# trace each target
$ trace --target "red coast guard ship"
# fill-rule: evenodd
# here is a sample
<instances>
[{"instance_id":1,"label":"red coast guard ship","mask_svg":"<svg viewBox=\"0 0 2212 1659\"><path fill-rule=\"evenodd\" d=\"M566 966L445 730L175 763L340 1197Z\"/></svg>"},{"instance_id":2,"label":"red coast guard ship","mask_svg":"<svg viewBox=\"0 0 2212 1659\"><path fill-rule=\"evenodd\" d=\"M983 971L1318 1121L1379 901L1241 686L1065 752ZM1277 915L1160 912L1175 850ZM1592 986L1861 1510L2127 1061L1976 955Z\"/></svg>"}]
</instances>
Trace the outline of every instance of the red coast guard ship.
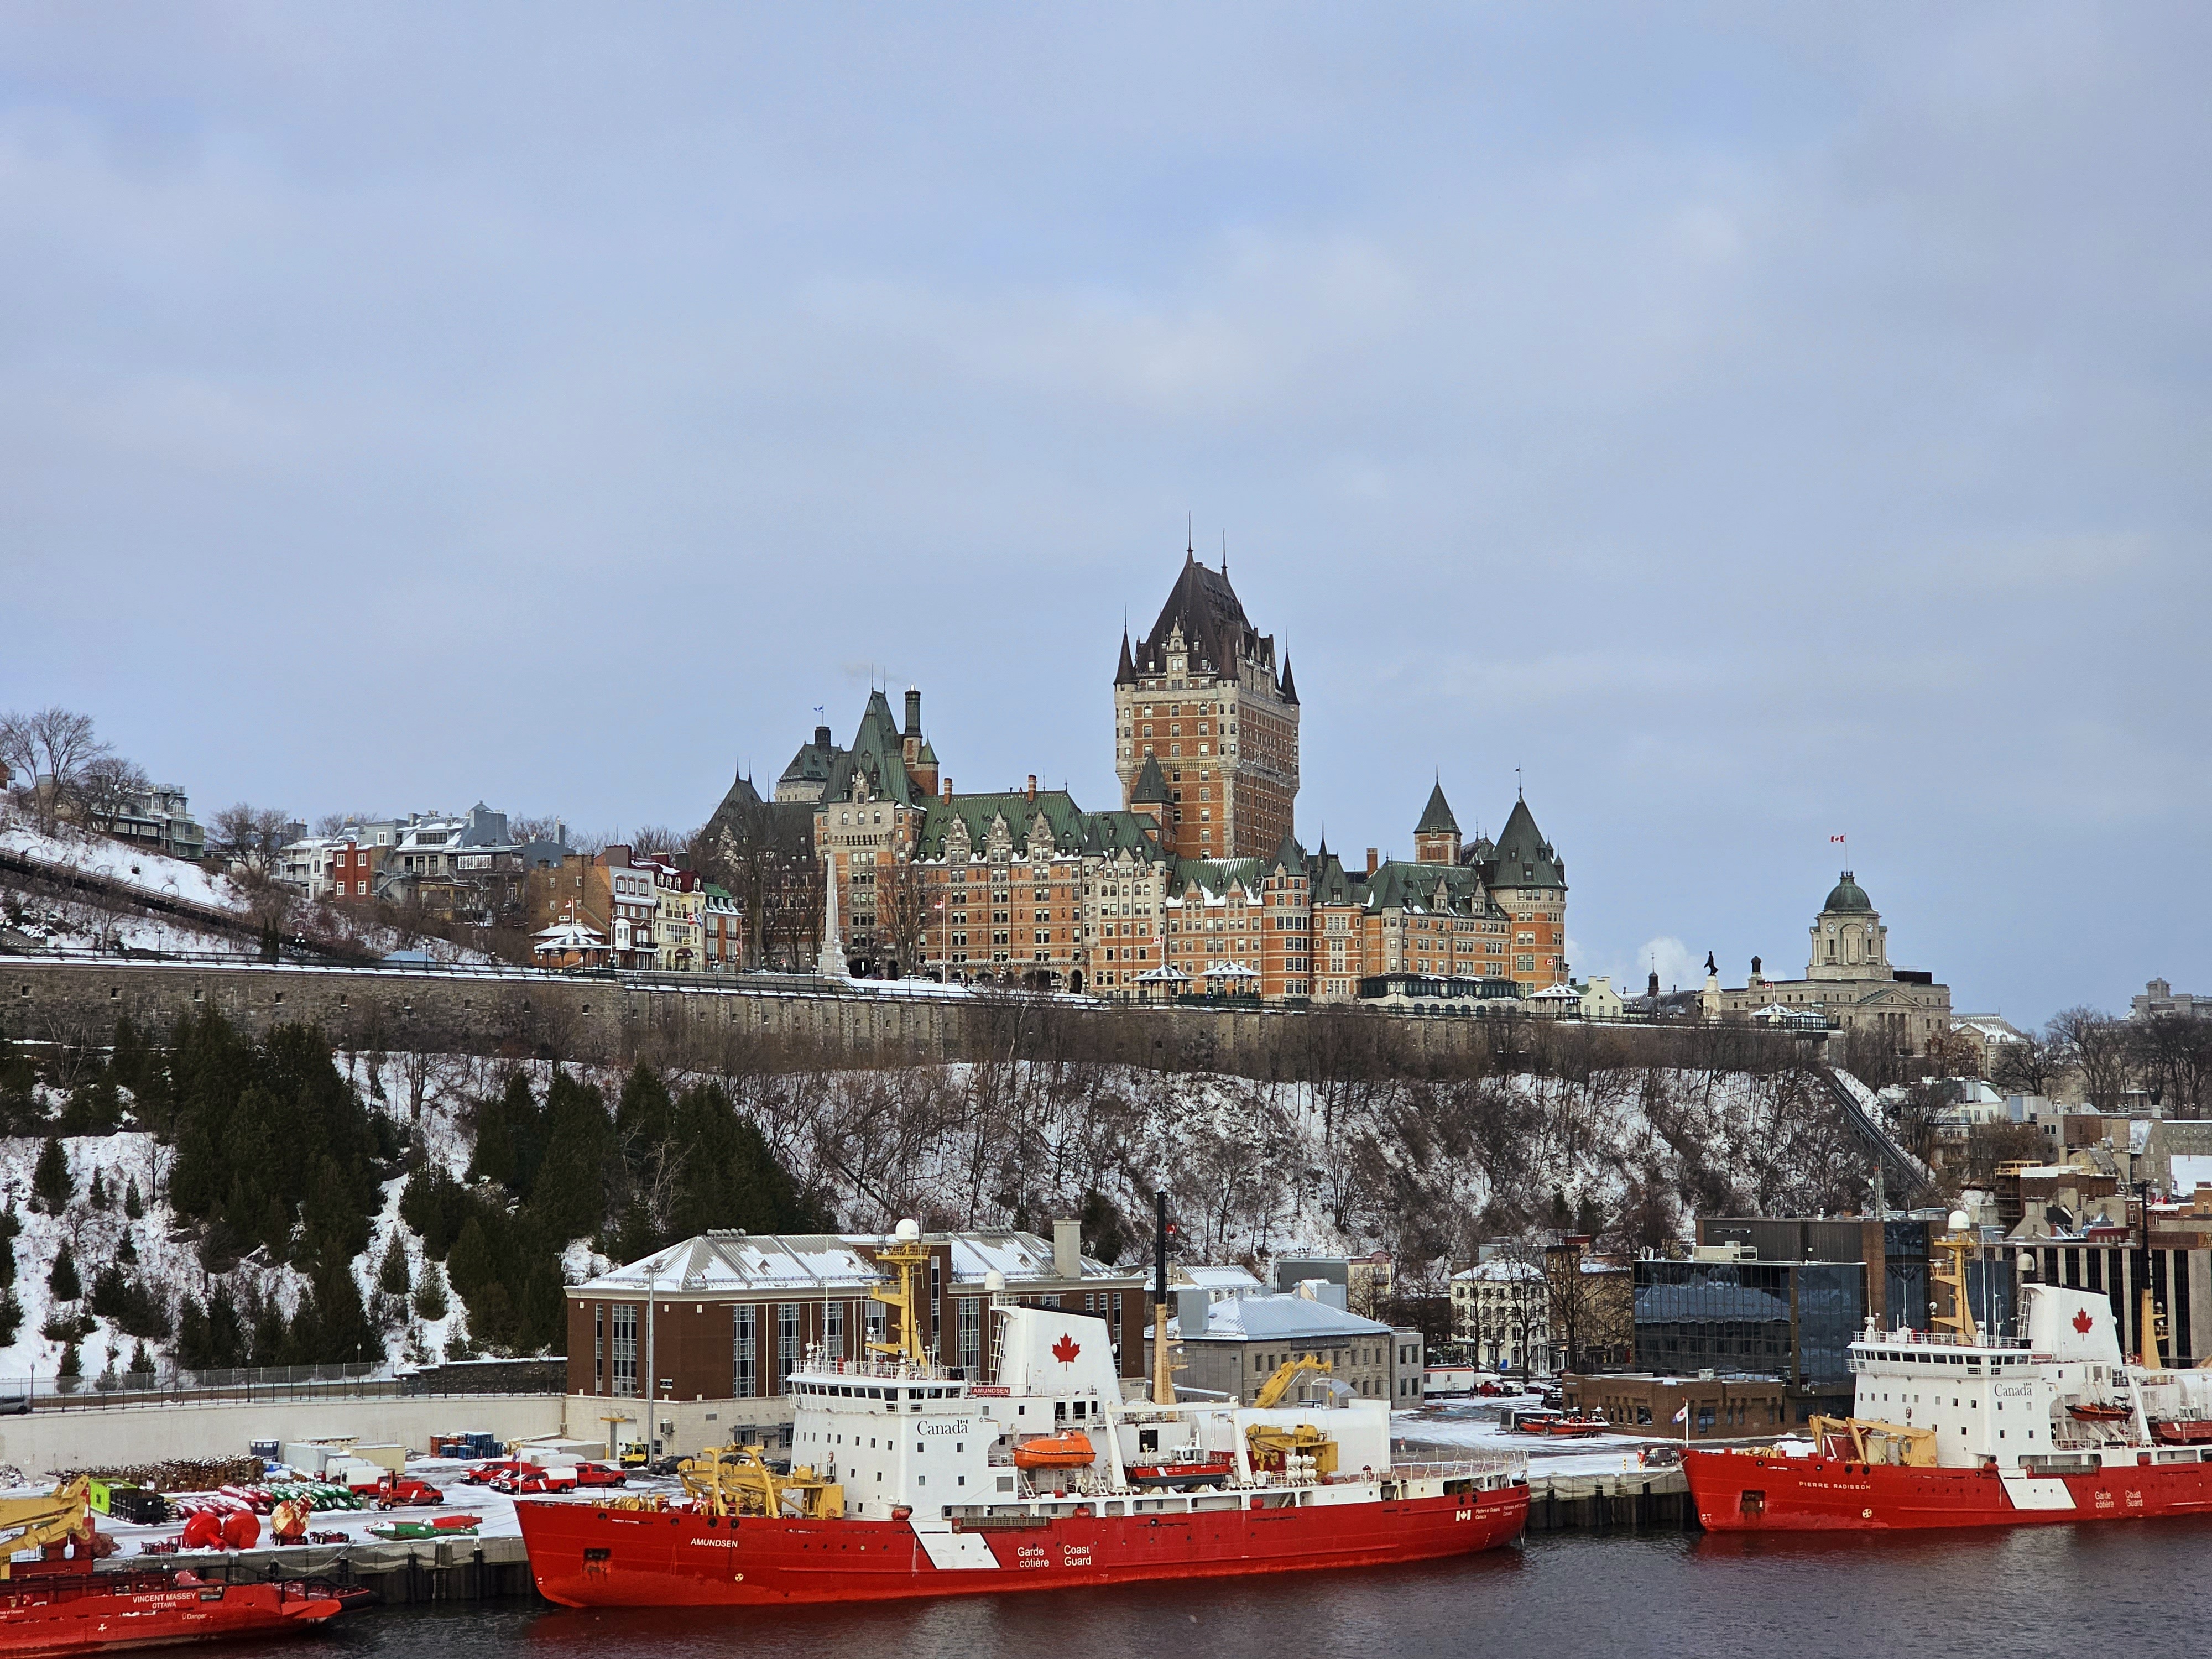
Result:
<instances>
[{"instance_id":1,"label":"red coast guard ship","mask_svg":"<svg viewBox=\"0 0 2212 1659\"><path fill-rule=\"evenodd\" d=\"M1938 1245L1950 1264L1932 1276L1951 1292L1951 1310L1931 1333L1868 1328L1850 1346L1856 1384L1850 1418L1812 1419L1814 1450L1802 1455L1784 1449L1686 1451L1682 1462L1702 1525L1714 1531L1922 1528L2144 1518L2212 1513L2212 1370L2171 1370L2160 1366L2151 1297L2144 1295L2145 1363L2130 1363L2123 1353L2107 1295L2039 1283L2021 1288L2023 1343L1996 1340L1978 1329L1966 1295L1966 1218L1954 1212L1949 1237Z\"/></svg>"},{"instance_id":2,"label":"red coast guard ship","mask_svg":"<svg viewBox=\"0 0 2212 1659\"><path fill-rule=\"evenodd\" d=\"M94 1562L110 1542L97 1532L86 1478L80 1477L46 1496L0 1499L0 1659L51 1659L191 1643L301 1633L323 1624L366 1592L345 1592L317 1582L285 1581L233 1583L209 1581L182 1567L158 1567L112 1571L95 1570ZM15 1552L40 1547L43 1558L27 1564L12 1563Z\"/></svg>"},{"instance_id":3,"label":"red coast guard ship","mask_svg":"<svg viewBox=\"0 0 2212 1659\"><path fill-rule=\"evenodd\" d=\"M1525 1462L1516 1457L1407 1468L1391 1461L1389 1403L1327 1390L1319 1402L1250 1407L1175 1400L1165 1382L1164 1297L1155 1310L1160 1368L1152 1401L1125 1401L1103 1320L993 1300L997 1380L984 1385L947 1374L921 1351L913 1309L927 1259L916 1224L906 1220L879 1261L898 1273L898 1287L873 1293L899 1311L899 1339L863 1362L812 1356L787 1382L796 1404L792 1471L778 1474L752 1446L712 1451L684 1464L681 1500L522 1501L516 1506L538 1589L551 1601L574 1607L781 1604L868 1601L1376 1565L1455 1555L1506 1543L1522 1530L1528 1502Z\"/></svg>"}]
</instances>

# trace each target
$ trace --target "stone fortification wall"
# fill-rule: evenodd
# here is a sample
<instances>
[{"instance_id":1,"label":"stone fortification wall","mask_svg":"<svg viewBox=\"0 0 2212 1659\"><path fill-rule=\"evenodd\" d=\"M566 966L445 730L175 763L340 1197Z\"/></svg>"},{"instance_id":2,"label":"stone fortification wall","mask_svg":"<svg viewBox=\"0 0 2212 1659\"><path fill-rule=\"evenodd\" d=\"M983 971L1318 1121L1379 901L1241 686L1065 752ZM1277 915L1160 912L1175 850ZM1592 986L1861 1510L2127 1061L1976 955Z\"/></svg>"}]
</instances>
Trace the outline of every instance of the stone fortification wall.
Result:
<instances>
[{"instance_id":1,"label":"stone fortification wall","mask_svg":"<svg viewBox=\"0 0 2212 1659\"><path fill-rule=\"evenodd\" d=\"M1485 1042L1482 1023L1339 1011L1322 1016L1287 1010L1101 1007L1018 997L911 994L870 985L760 975L727 982L702 978L579 977L516 971L46 959L0 957L0 1030L18 1041L106 1043L123 1016L143 1031L164 1030L181 1014L214 1012L254 1035L286 1022L317 1024L338 1048L365 1053L462 1050L620 1065L644 1055L670 1064L708 1058L722 1045L750 1045L815 1062L870 1064L928 1063L1073 1041L1089 1055L1135 1064L1238 1070L1266 1063L1294 1027L1316 1018L1352 1021L1381 1032L1401 1060L1444 1059Z\"/></svg>"}]
</instances>

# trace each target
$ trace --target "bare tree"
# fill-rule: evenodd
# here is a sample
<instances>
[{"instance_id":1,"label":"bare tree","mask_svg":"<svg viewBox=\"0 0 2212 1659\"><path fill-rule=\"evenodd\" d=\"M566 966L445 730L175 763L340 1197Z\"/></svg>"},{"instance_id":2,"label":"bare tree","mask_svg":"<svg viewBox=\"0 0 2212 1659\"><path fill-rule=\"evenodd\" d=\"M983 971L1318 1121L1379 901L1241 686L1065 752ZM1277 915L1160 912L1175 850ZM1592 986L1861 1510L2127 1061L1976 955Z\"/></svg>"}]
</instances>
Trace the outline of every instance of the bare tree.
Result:
<instances>
[{"instance_id":1,"label":"bare tree","mask_svg":"<svg viewBox=\"0 0 2212 1659\"><path fill-rule=\"evenodd\" d=\"M2037 1033L2024 1033L2019 1039L1999 1045L1990 1066L1990 1081L2005 1092L2047 1097L2053 1082L2064 1068L2064 1056L2059 1046Z\"/></svg>"},{"instance_id":2,"label":"bare tree","mask_svg":"<svg viewBox=\"0 0 2212 1659\"><path fill-rule=\"evenodd\" d=\"M91 717L51 706L30 714L0 714L0 760L23 776L33 822L42 834L52 835L63 817L78 805L88 769L112 755L112 747L97 738Z\"/></svg>"},{"instance_id":3,"label":"bare tree","mask_svg":"<svg viewBox=\"0 0 2212 1659\"><path fill-rule=\"evenodd\" d=\"M1981 1071L1979 1046L1963 1032L1954 1029L1931 1032L1923 1048L1927 1057L1940 1075L1948 1077L1979 1077Z\"/></svg>"},{"instance_id":4,"label":"bare tree","mask_svg":"<svg viewBox=\"0 0 2212 1659\"><path fill-rule=\"evenodd\" d=\"M238 803L217 811L210 827L209 847L210 853L247 871L273 871L283 848L289 821L281 811Z\"/></svg>"},{"instance_id":5,"label":"bare tree","mask_svg":"<svg viewBox=\"0 0 2212 1659\"><path fill-rule=\"evenodd\" d=\"M2212 1021L2166 1012L2128 1024L2134 1063L2154 1102L2171 1114L2179 1109L2195 1110L2204 1104L2212 1079Z\"/></svg>"},{"instance_id":6,"label":"bare tree","mask_svg":"<svg viewBox=\"0 0 2212 1659\"><path fill-rule=\"evenodd\" d=\"M2047 1036L2064 1054L2069 1069L2079 1073L2083 1093L2102 1112L2117 1108L2130 1081L2130 1038L2122 1023L2100 1011L2079 1006L2055 1015L2046 1028Z\"/></svg>"},{"instance_id":7,"label":"bare tree","mask_svg":"<svg viewBox=\"0 0 2212 1659\"><path fill-rule=\"evenodd\" d=\"M84 768L77 789L77 809L86 826L100 834L112 834L115 825L151 787L147 774L135 763L111 755L98 757Z\"/></svg>"},{"instance_id":8,"label":"bare tree","mask_svg":"<svg viewBox=\"0 0 2212 1659\"><path fill-rule=\"evenodd\" d=\"M349 828L355 828L376 820L379 815L363 811L325 812L314 821L313 833L320 837L337 837Z\"/></svg>"},{"instance_id":9,"label":"bare tree","mask_svg":"<svg viewBox=\"0 0 2212 1659\"><path fill-rule=\"evenodd\" d=\"M933 890L927 866L912 858L896 857L889 866L877 871L877 926L887 953L902 977L921 978L930 925L941 902Z\"/></svg>"}]
</instances>

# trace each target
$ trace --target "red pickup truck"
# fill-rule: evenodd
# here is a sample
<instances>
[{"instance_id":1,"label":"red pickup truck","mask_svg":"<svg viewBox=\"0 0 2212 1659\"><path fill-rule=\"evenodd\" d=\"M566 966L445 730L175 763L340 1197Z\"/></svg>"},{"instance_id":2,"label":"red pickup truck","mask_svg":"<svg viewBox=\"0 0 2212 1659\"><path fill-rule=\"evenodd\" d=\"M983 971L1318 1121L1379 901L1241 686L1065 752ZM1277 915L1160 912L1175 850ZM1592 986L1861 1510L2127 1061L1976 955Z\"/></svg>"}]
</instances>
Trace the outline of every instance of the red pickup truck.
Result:
<instances>
[{"instance_id":1,"label":"red pickup truck","mask_svg":"<svg viewBox=\"0 0 2212 1659\"><path fill-rule=\"evenodd\" d=\"M624 1487L627 1477L623 1471L604 1463L586 1462L576 1464L573 1472L579 1488Z\"/></svg>"},{"instance_id":2,"label":"red pickup truck","mask_svg":"<svg viewBox=\"0 0 2212 1659\"><path fill-rule=\"evenodd\" d=\"M368 1496L377 1507L386 1510L402 1506L437 1505L444 1503L443 1492L422 1480L402 1474L387 1472Z\"/></svg>"}]
</instances>

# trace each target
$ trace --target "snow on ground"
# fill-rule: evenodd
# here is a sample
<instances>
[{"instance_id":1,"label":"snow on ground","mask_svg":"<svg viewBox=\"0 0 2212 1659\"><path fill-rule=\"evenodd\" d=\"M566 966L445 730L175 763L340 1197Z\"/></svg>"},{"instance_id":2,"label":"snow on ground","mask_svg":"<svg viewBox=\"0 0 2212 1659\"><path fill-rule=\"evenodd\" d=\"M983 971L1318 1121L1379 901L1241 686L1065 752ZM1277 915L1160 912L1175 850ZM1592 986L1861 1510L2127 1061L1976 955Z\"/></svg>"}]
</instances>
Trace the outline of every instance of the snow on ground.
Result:
<instances>
[{"instance_id":1,"label":"snow on ground","mask_svg":"<svg viewBox=\"0 0 2212 1659\"><path fill-rule=\"evenodd\" d=\"M1393 1413L1391 1433L1400 1457L1416 1462L1423 1452L1433 1449L1446 1457L1456 1452L1516 1453L1528 1456L1533 1473L1579 1474L1635 1471L1638 1468L1638 1451L1658 1443L1650 1436L1603 1434L1586 1438L1565 1439L1522 1434L1502 1427L1499 1408L1534 1402L1534 1395L1518 1401L1510 1399L1431 1404L1418 1411Z\"/></svg>"},{"instance_id":2,"label":"snow on ground","mask_svg":"<svg viewBox=\"0 0 2212 1659\"><path fill-rule=\"evenodd\" d=\"M15 1344L0 1350L0 1379L52 1378L57 1371L64 1346L42 1337L40 1328L55 1310L47 1276L64 1238L70 1243L86 1298L89 1297L94 1274L115 1257L126 1231L138 1253L135 1273L146 1283L174 1290L204 1290L205 1279L191 1244L169 1242L167 1207L153 1198L173 1154L148 1133L63 1138L77 1198L62 1216L33 1212L28 1203L33 1173L44 1145L38 1138L0 1138L0 1200L15 1206L23 1230L14 1243L17 1270L14 1291L25 1315ZM85 1375L80 1387L89 1393L112 1349L118 1369L127 1367L135 1342L102 1320L79 1349ZM125 1193L135 1179L147 1212L140 1221L129 1221L124 1212ZM85 1201L96 1169L108 1194L107 1207L95 1211ZM275 1269L271 1276L289 1296L296 1294L296 1273ZM149 1341L157 1352L166 1345Z\"/></svg>"},{"instance_id":3,"label":"snow on ground","mask_svg":"<svg viewBox=\"0 0 2212 1659\"><path fill-rule=\"evenodd\" d=\"M0 850L44 865L97 876L148 894L240 913L247 908L246 898L228 878L208 874L200 866L108 839L65 829L49 837L21 822L0 822Z\"/></svg>"}]
</instances>

